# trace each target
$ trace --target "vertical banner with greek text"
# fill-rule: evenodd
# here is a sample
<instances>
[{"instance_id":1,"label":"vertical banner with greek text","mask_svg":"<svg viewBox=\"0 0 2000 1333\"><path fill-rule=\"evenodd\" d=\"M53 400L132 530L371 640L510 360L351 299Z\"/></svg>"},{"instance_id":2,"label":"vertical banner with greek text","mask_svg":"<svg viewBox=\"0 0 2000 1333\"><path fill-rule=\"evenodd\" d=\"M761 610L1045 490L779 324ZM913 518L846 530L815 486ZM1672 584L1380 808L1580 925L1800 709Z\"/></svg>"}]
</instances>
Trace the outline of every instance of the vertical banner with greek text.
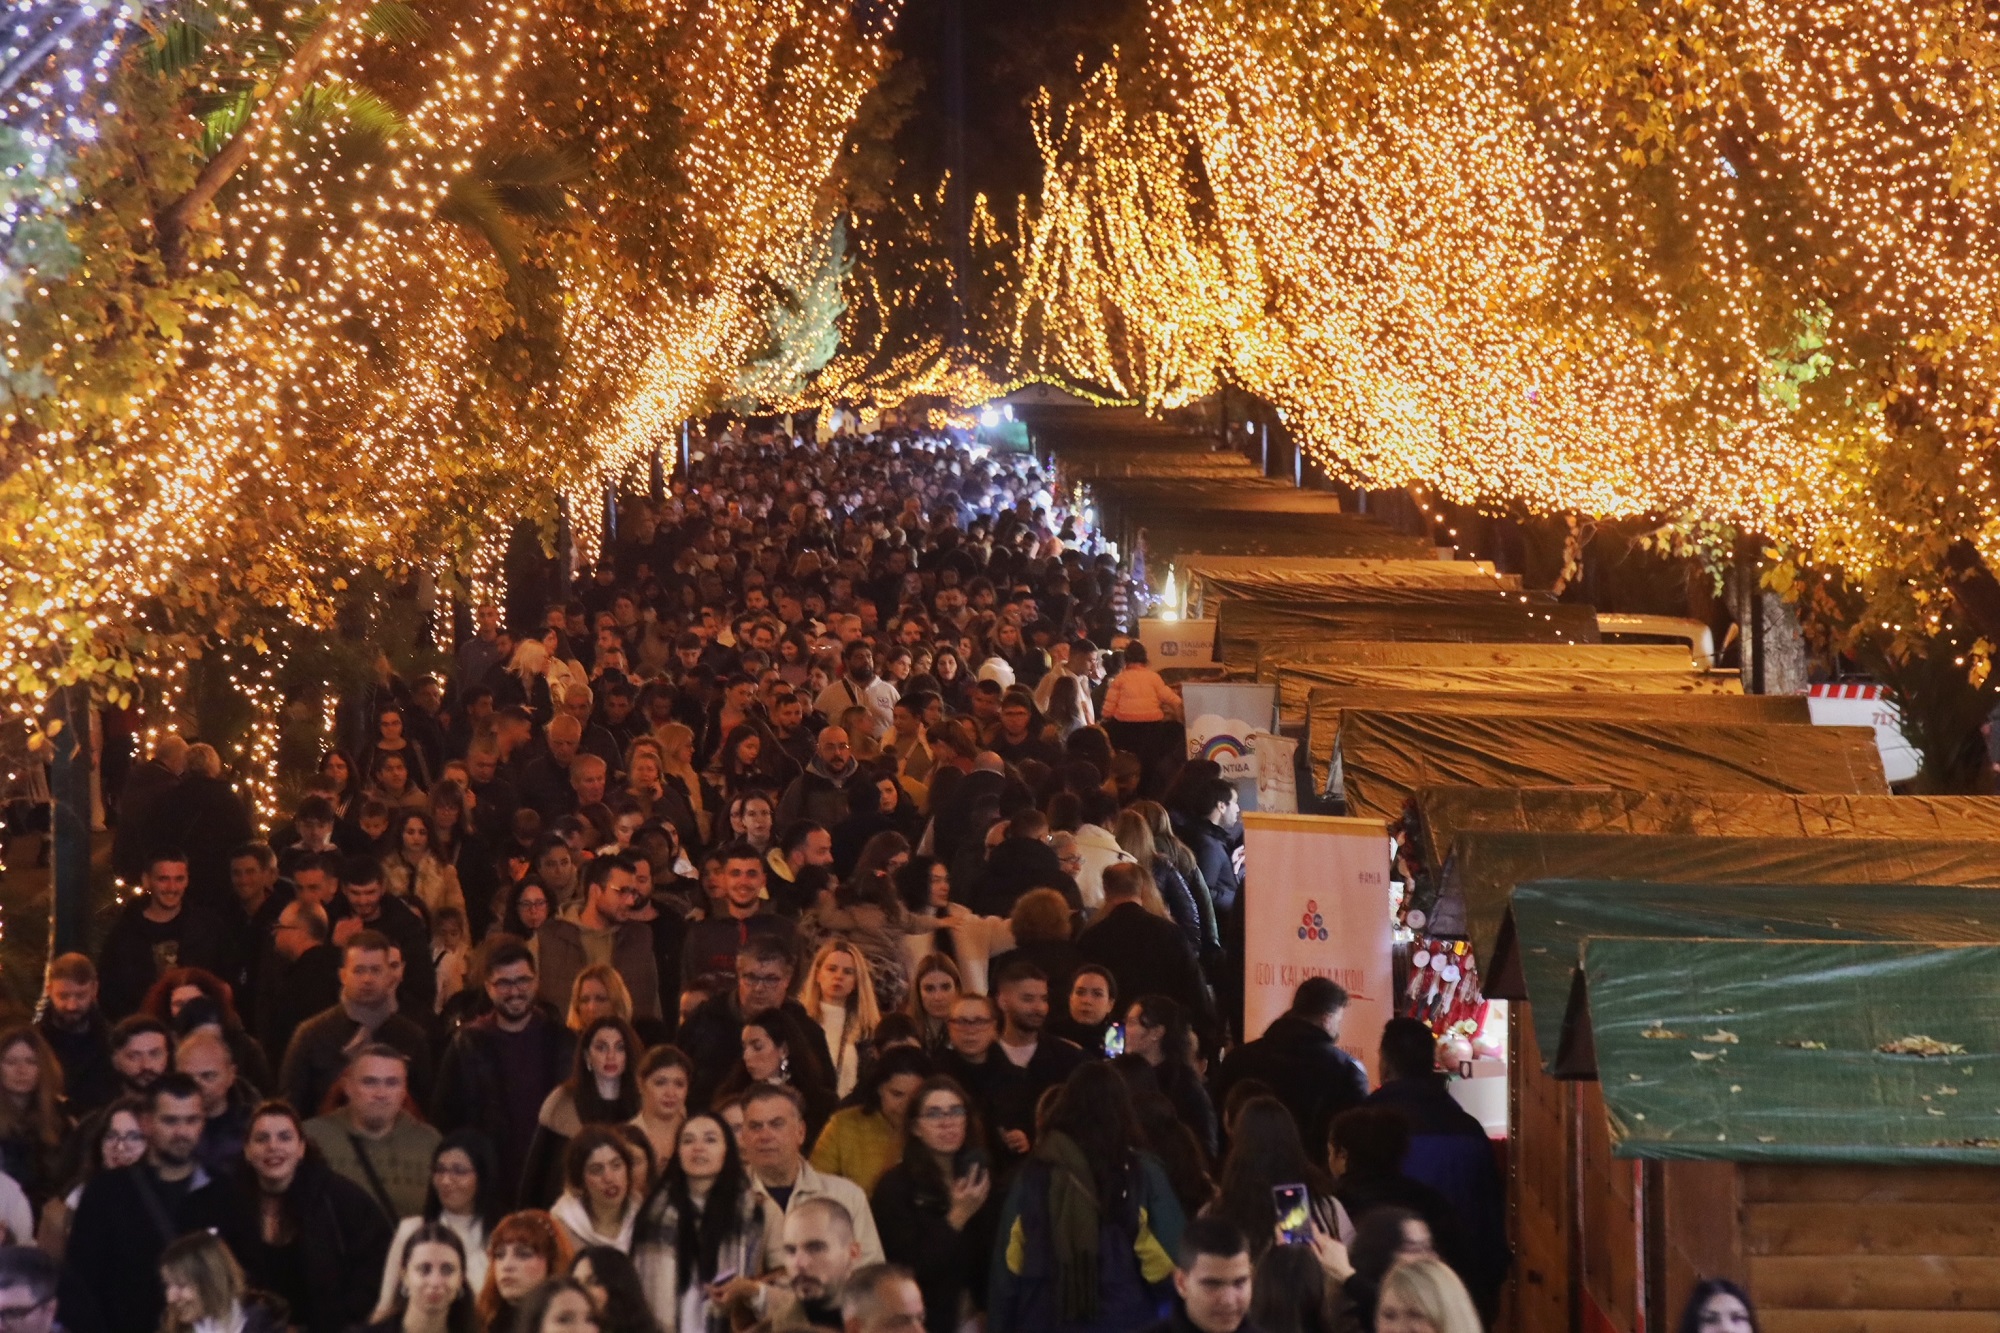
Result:
<instances>
[{"instance_id":1,"label":"vertical banner with greek text","mask_svg":"<svg viewBox=\"0 0 2000 1333\"><path fill-rule=\"evenodd\" d=\"M1341 1042L1376 1077L1376 1047L1384 1025L1393 1014L1392 917L1387 878L1391 845L1382 820L1245 812L1243 819L1245 838L1245 953L1244 1038L1253 1039L1288 1008L1296 985L1311 976L1329 976L1351 995Z\"/></svg>"}]
</instances>

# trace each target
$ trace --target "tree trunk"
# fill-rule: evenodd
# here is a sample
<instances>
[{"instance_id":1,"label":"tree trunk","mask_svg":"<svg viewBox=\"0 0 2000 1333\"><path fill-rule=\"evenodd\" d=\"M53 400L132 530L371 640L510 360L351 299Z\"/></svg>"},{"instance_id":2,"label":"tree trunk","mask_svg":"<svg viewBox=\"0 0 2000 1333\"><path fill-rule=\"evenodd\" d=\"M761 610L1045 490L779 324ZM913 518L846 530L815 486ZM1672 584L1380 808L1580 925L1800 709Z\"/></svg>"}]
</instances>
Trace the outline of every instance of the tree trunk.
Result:
<instances>
[{"instance_id":1,"label":"tree trunk","mask_svg":"<svg viewBox=\"0 0 2000 1333\"><path fill-rule=\"evenodd\" d=\"M53 715L64 724L53 739L54 759L51 773L53 866L51 904L50 956L89 949L87 933L92 865L92 800L91 703L88 685L74 684L56 693Z\"/></svg>"}]
</instances>

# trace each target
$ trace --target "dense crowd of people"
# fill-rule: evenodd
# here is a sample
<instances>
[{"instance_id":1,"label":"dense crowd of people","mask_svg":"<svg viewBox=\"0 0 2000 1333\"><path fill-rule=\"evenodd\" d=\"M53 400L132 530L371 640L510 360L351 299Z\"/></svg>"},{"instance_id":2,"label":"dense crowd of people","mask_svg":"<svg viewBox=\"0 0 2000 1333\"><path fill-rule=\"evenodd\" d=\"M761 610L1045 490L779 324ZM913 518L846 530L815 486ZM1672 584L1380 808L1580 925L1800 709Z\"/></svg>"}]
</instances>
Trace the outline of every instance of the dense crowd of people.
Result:
<instances>
[{"instance_id":1,"label":"dense crowd of people","mask_svg":"<svg viewBox=\"0 0 2000 1333\"><path fill-rule=\"evenodd\" d=\"M1035 461L885 434L818 447L759 436L719 444L663 505L629 502L604 558L546 607L480 608L447 673L403 676L389 663L338 712L341 734L283 827L258 842L211 746L169 736L132 773L117 805L114 857L137 888L95 954L55 958L38 1020L0 1038L0 1312L10 1333L155 1333L542 1333L834 1329L1018 1332L1148 1329L1474 1333L1494 1316L1508 1264L1499 1179L1485 1132L1449 1095L1422 1023L1345 1034L1346 993L1316 977L1257 1040L1238 1043L1243 866L1235 787L1182 757L1179 698L1129 636L1140 590L1063 507ZM1341 1040L1380 1050L1376 1089Z\"/></svg>"}]
</instances>

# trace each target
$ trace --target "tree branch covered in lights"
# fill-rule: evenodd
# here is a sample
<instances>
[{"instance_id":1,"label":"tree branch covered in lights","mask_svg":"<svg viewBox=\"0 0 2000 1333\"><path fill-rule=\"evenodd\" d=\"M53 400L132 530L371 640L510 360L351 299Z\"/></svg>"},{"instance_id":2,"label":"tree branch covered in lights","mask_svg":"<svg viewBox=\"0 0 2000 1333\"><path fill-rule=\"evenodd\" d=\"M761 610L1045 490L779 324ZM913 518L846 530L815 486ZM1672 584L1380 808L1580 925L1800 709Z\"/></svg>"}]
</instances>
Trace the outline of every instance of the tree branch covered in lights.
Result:
<instances>
[{"instance_id":1,"label":"tree branch covered in lights","mask_svg":"<svg viewBox=\"0 0 2000 1333\"><path fill-rule=\"evenodd\" d=\"M791 383L817 366L767 360L799 309L773 292L825 292L833 250L837 157L858 105L879 72L891 6L800 0L377 0L313 5L274 0L183 0L118 10L97 78L66 89L63 180L38 199L61 233L7 259L28 295L0 324L0 680L27 699L69 679L109 680L116 695L153 650L328 622L343 591L365 571L432 573L448 584L494 562L508 526L522 515L553 523L559 495L594 500L606 483L642 467L656 441L739 389L745 366L764 359L759 382Z\"/></svg>"},{"instance_id":2,"label":"tree branch covered in lights","mask_svg":"<svg viewBox=\"0 0 2000 1333\"><path fill-rule=\"evenodd\" d=\"M1452 500L1716 525L1765 535L1801 583L1838 564L1849 586L1848 626L1891 624L1919 636L1949 626L1947 551L1957 541L2000 555L1991 484L2000 357L2000 169L1995 169L1996 18L1975 0L1900 0L1800 6L1765 0L1630 5L1620 0L1472 0L1382 5L1336 0L1154 0L1146 37L1041 121L1046 179L1026 248L1019 339L1024 358L1172 406L1230 381L1274 401L1327 472L1373 486L1423 482Z\"/></svg>"}]
</instances>

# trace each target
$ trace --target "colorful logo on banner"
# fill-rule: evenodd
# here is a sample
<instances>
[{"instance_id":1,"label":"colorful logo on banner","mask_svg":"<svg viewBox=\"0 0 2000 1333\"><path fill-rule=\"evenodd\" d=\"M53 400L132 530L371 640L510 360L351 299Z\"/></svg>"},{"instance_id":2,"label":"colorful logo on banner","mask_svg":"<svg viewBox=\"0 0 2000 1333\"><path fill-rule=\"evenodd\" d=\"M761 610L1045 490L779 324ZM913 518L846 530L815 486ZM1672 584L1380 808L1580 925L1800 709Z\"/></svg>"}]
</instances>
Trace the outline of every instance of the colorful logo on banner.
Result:
<instances>
[{"instance_id":1,"label":"colorful logo on banner","mask_svg":"<svg viewBox=\"0 0 2000 1333\"><path fill-rule=\"evenodd\" d=\"M1303 941L1327 941L1330 935L1316 899L1308 899L1305 904L1300 924L1297 931L1297 937Z\"/></svg>"},{"instance_id":2,"label":"colorful logo on banner","mask_svg":"<svg viewBox=\"0 0 2000 1333\"><path fill-rule=\"evenodd\" d=\"M1189 728L1192 757L1217 762L1222 778L1232 781L1255 778L1256 770L1250 747L1244 738L1250 728L1240 720L1208 712L1196 718Z\"/></svg>"}]
</instances>

